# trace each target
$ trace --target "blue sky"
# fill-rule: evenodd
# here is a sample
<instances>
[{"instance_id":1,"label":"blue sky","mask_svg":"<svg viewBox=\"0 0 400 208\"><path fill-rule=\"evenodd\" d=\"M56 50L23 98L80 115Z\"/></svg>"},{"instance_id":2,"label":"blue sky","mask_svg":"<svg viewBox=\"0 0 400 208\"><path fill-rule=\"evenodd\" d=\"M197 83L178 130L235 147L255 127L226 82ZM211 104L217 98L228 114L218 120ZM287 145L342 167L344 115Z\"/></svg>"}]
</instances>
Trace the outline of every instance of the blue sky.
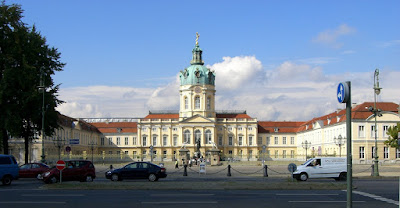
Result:
<instances>
[{"instance_id":1,"label":"blue sky","mask_svg":"<svg viewBox=\"0 0 400 208\"><path fill-rule=\"evenodd\" d=\"M62 83L59 97L67 102L58 108L64 114L75 117L144 117L150 109L179 109L179 86L176 81L177 73L189 65L196 32L200 33L199 45L203 50L205 64L216 71L217 109L236 109L247 110L250 115L261 120L306 120L344 107L335 100L337 82L351 80L353 87L353 102L373 101L373 73L376 67L380 69L380 81L383 88L379 101L400 102L398 83L400 67L400 1L205 1L95 1L9 0L5 3L19 3L25 11L23 21L30 25L35 25L51 46L58 48L66 65L65 70L55 75L55 83Z\"/></svg>"}]
</instances>

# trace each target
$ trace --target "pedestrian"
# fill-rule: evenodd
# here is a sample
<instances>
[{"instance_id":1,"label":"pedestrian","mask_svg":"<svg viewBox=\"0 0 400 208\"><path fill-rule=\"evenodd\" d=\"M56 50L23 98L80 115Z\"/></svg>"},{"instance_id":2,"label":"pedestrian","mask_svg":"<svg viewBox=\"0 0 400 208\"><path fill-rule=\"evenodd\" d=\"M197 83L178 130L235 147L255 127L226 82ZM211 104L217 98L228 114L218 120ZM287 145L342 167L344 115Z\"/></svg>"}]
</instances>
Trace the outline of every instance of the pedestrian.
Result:
<instances>
[{"instance_id":1,"label":"pedestrian","mask_svg":"<svg viewBox=\"0 0 400 208\"><path fill-rule=\"evenodd\" d=\"M178 169L178 160L176 160L175 165L175 169Z\"/></svg>"},{"instance_id":2,"label":"pedestrian","mask_svg":"<svg viewBox=\"0 0 400 208\"><path fill-rule=\"evenodd\" d=\"M193 166L192 165L192 162L190 158L188 162L189 163L189 167Z\"/></svg>"}]
</instances>

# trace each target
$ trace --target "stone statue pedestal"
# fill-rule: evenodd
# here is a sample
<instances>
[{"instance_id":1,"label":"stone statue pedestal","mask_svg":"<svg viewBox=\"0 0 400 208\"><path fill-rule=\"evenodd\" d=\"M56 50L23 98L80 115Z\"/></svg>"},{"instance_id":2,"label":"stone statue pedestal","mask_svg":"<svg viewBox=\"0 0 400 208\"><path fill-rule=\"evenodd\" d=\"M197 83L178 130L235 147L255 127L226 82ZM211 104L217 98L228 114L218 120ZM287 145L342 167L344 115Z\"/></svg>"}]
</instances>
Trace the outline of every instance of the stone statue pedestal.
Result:
<instances>
[{"instance_id":1,"label":"stone statue pedestal","mask_svg":"<svg viewBox=\"0 0 400 208\"><path fill-rule=\"evenodd\" d=\"M210 164L211 166L215 166L220 164L220 154L219 156L220 151L219 149L213 148L214 149L207 150L209 157Z\"/></svg>"},{"instance_id":2,"label":"stone statue pedestal","mask_svg":"<svg viewBox=\"0 0 400 208\"><path fill-rule=\"evenodd\" d=\"M179 152L178 163L182 164L180 165L188 164L188 160L190 159L189 152L189 150L184 148L180 149Z\"/></svg>"}]
</instances>

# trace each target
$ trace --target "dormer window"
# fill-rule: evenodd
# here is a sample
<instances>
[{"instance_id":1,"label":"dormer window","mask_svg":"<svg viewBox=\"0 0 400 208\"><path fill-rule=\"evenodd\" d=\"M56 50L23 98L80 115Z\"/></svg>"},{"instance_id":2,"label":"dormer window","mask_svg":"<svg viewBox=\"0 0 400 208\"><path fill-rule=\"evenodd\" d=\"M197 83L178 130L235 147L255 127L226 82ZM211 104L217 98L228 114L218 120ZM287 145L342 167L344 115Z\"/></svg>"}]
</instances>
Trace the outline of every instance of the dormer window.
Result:
<instances>
[{"instance_id":1,"label":"dormer window","mask_svg":"<svg viewBox=\"0 0 400 208\"><path fill-rule=\"evenodd\" d=\"M279 130L279 128L275 127L274 130L274 132L278 132Z\"/></svg>"},{"instance_id":2,"label":"dormer window","mask_svg":"<svg viewBox=\"0 0 400 208\"><path fill-rule=\"evenodd\" d=\"M120 133L121 133L122 129L123 128L117 128L117 132Z\"/></svg>"}]
</instances>

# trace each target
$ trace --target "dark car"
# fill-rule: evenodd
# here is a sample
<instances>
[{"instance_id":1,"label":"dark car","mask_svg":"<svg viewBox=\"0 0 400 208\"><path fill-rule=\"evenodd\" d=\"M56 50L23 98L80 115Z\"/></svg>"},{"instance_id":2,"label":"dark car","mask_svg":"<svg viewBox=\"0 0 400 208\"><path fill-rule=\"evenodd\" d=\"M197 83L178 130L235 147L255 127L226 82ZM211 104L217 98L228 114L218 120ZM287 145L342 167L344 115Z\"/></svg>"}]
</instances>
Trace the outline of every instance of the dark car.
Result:
<instances>
[{"instance_id":1,"label":"dark car","mask_svg":"<svg viewBox=\"0 0 400 208\"><path fill-rule=\"evenodd\" d=\"M19 167L19 177L22 178L36 178L40 179L42 178L42 174L50 169L50 167L43 163L28 163Z\"/></svg>"},{"instance_id":2,"label":"dark car","mask_svg":"<svg viewBox=\"0 0 400 208\"><path fill-rule=\"evenodd\" d=\"M105 175L107 179L111 179L113 181L119 181L125 179L146 179L146 178L150 181L156 181L160 178L167 178L166 169L159 166L151 163L149 162L134 162L122 167L124 168L110 170L105 173Z\"/></svg>"},{"instance_id":3,"label":"dark car","mask_svg":"<svg viewBox=\"0 0 400 208\"><path fill-rule=\"evenodd\" d=\"M92 182L94 178L95 180L96 175L95 174L95 168L92 162L84 160L69 160L64 162L66 165L64 170L62 170L62 181L71 181ZM53 168L43 173L43 181L46 183L56 183L60 178L60 172L57 168Z\"/></svg>"},{"instance_id":4,"label":"dark car","mask_svg":"<svg viewBox=\"0 0 400 208\"><path fill-rule=\"evenodd\" d=\"M0 154L0 180L1 180L3 185L10 185L12 181L13 180L17 180L19 177L19 168L17 163L15 159L12 155L6 155Z\"/></svg>"}]
</instances>

